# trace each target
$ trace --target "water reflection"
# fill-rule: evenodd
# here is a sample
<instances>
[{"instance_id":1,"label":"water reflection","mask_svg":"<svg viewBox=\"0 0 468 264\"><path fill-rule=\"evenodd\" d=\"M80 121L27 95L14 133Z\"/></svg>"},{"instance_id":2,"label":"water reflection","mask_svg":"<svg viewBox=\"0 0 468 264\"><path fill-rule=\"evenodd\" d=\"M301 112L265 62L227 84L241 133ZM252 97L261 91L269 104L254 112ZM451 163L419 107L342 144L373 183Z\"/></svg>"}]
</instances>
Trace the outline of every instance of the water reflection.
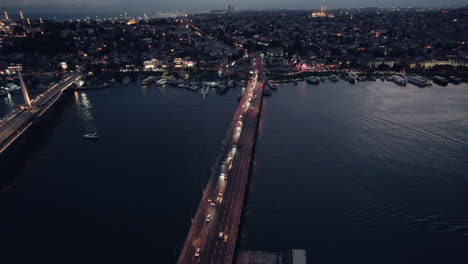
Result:
<instances>
[{"instance_id":1,"label":"water reflection","mask_svg":"<svg viewBox=\"0 0 468 264\"><path fill-rule=\"evenodd\" d=\"M86 93L82 93L76 92L74 94L75 104L77 105L76 110L78 114L79 117L84 124L86 131L91 131L96 130L96 125L95 120L93 114L91 110L93 107Z\"/></svg>"},{"instance_id":2,"label":"water reflection","mask_svg":"<svg viewBox=\"0 0 468 264\"><path fill-rule=\"evenodd\" d=\"M10 108L10 111L15 105L15 104L10 93L8 93L8 94L4 99L5 104Z\"/></svg>"}]
</instances>

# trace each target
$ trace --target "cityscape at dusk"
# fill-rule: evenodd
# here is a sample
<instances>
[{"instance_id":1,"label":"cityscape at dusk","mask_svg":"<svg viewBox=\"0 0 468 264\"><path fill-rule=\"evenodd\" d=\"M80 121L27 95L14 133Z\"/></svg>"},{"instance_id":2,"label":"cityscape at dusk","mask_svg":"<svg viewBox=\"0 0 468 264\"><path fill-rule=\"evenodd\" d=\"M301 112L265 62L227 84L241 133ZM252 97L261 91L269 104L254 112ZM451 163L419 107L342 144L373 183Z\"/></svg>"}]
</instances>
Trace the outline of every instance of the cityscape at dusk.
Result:
<instances>
[{"instance_id":1,"label":"cityscape at dusk","mask_svg":"<svg viewBox=\"0 0 468 264\"><path fill-rule=\"evenodd\" d=\"M0 0L0 211L0 262L7 264L40 263L168 263L231 264L438 263L465 264L468 258L468 48L468 7L465 1L290 0L168 1L140 0Z\"/></svg>"}]
</instances>

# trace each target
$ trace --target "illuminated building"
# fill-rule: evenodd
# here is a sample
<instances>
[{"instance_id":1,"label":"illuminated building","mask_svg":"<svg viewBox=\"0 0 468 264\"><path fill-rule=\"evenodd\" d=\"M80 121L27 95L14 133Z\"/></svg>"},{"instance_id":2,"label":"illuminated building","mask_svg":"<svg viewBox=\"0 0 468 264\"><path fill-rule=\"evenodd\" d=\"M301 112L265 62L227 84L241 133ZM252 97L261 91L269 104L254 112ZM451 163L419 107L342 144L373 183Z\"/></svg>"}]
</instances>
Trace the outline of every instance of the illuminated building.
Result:
<instances>
[{"instance_id":1,"label":"illuminated building","mask_svg":"<svg viewBox=\"0 0 468 264\"><path fill-rule=\"evenodd\" d=\"M327 7L326 5L322 5L319 12L312 12L311 15L312 18L323 17L327 17L332 18L335 16L333 15L327 14Z\"/></svg>"}]
</instances>

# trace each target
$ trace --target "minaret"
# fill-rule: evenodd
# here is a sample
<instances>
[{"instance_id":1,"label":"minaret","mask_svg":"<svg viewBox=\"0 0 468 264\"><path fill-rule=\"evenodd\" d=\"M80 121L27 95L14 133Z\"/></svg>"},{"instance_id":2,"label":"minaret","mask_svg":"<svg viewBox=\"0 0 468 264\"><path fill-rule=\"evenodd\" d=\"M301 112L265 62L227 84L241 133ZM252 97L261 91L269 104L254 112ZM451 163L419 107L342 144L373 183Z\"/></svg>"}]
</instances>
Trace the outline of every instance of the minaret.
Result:
<instances>
[{"instance_id":1,"label":"minaret","mask_svg":"<svg viewBox=\"0 0 468 264\"><path fill-rule=\"evenodd\" d=\"M22 20L24 20L24 17L22 9L19 9L19 13L21 21Z\"/></svg>"},{"instance_id":2,"label":"minaret","mask_svg":"<svg viewBox=\"0 0 468 264\"><path fill-rule=\"evenodd\" d=\"M31 25L31 23L29 18L27 18L27 23L30 27Z\"/></svg>"},{"instance_id":3,"label":"minaret","mask_svg":"<svg viewBox=\"0 0 468 264\"><path fill-rule=\"evenodd\" d=\"M43 24L43 21L41 16L39 20L41 25Z\"/></svg>"},{"instance_id":4,"label":"minaret","mask_svg":"<svg viewBox=\"0 0 468 264\"><path fill-rule=\"evenodd\" d=\"M10 20L7 12L6 8L3 9L4 13L4 16L5 20Z\"/></svg>"}]
</instances>

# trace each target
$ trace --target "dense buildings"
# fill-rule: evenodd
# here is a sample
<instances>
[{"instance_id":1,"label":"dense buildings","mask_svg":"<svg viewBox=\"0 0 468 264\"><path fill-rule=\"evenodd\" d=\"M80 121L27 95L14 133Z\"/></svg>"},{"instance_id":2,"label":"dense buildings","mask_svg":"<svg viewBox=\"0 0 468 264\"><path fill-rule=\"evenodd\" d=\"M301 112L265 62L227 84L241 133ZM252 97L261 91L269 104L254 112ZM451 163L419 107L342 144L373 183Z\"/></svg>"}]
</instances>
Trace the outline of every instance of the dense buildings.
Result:
<instances>
[{"instance_id":1,"label":"dense buildings","mask_svg":"<svg viewBox=\"0 0 468 264\"><path fill-rule=\"evenodd\" d=\"M260 51L268 64L268 69L273 72L344 70L377 71L393 71L397 72L442 70L465 74L468 63L467 8L453 9L428 8L390 9L373 8L329 10L323 7L318 11L299 10L243 11L235 12L231 6L228 11L174 16L159 18L121 16L111 20L93 20L87 17L83 20L66 22L31 20L22 11L18 20L12 20L5 11L0 22L0 78L7 79L7 67L12 64L23 64L26 74L31 73L57 77L64 71L59 63L66 62L70 72L78 65L86 63L93 72L118 72L157 71L169 77L180 78L195 78L205 73L234 78L248 74L248 59L245 55L249 51Z\"/></svg>"}]
</instances>

